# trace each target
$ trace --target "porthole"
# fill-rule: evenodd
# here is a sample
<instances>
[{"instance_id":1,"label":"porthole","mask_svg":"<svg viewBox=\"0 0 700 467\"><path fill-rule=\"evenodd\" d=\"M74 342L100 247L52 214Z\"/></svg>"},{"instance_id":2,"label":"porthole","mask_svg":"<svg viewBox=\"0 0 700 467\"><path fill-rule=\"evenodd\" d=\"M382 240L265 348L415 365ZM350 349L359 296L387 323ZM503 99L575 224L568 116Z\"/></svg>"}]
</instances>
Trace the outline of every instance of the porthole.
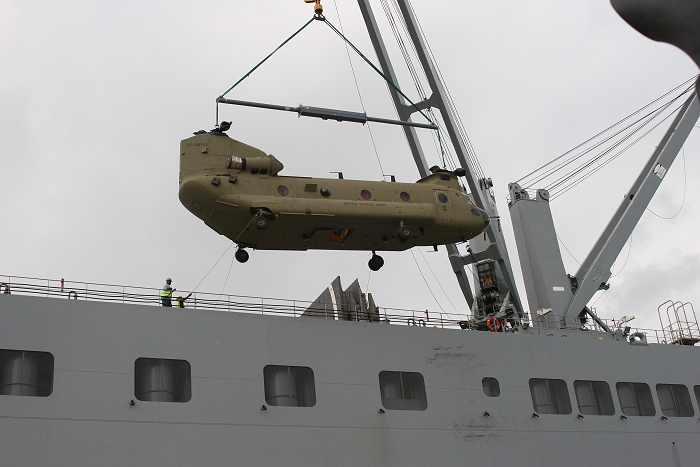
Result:
<instances>
[{"instance_id":1,"label":"porthole","mask_svg":"<svg viewBox=\"0 0 700 467\"><path fill-rule=\"evenodd\" d=\"M283 196L287 196L289 193L289 188L283 185L279 185L277 189L278 194L282 195Z\"/></svg>"},{"instance_id":2,"label":"porthole","mask_svg":"<svg viewBox=\"0 0 700 467\"><path fill-rule=\"evenodd\" d=\"M447 195L443 193L439 193L437 196L438 201L443 204L449 203L448 202L449 200Z\"/></svg>"},{"instance_id":3,"label":"porthole","mask_svg":"<svg viewBox=\"0 0 700 467\"><path fill-rule=\"evenodd\" d=\"M325 187L323 188L321 188L320 193L324 198L328 198L331 196L331 192L329 188Z\"/></svg>"},{"instance_id":4,"label":"porthole","mask_svg":"<svg viewBox=\"0 0 700 467\"><path fill-rule=\"evenodd\" d=\"M372 195L370 191L368 190L362 190L361 193L361 197L366 200L370 200L372 197Z\"/></svg>"},{"instance_id":5,"label":"porthole","mask_svg":"<svg viewBox=\"0 0 700 467\"><path fill-rule=\"evenodd\" d=\"M406 202L410 201L410 197L409 193L405 192L401 192L400 195L401 201L402 199L405 203Z\"/></svg>"}]
</instances>

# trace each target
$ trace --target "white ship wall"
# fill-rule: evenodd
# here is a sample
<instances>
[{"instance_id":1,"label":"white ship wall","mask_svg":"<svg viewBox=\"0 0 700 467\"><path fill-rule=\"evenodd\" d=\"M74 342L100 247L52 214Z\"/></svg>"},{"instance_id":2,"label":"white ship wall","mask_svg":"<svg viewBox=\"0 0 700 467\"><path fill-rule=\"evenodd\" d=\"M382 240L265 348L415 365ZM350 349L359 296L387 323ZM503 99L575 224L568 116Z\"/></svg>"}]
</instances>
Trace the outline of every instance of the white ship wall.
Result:
<instances>
[{"instance_id":1,"label":"white ship wall","mask_svg":"<svg viewBox=\"0 0 700 467\"><path fill-rule=\"evenodd\" d=\"M49 397L0 396L0 465L171 465L398 466L455 465L478 466L608 465L625 466L653 465L692 466L700 459L700 408L692 388L700 383L700 351L696 347L653 344L642 346L616 341L612 336L581 332L565 333L532 329L517 335L306 318L297 318L17 296L0 294L0 348L51 352L55 360L53 391ZM141 357L187 360L191 366L191 401L184 403L138 401L134 394L134 361ZM315 372L316 404L312 407L279 407L266 405L262 369L267 365L308 366ZM428 407L425 411L381 410L379 371L420 372L425 380ZM541 415L535 418L528 382L530 378L562 378L568 385L573 410L570 415ZM613 393L616 415L579 417L572 382L579 380L607 380ZM623 381L646 382L651 387L657 416L622 418L614 383ZM655 388L656 383L685 384L690 390L695 416L662 419ZM499 380L501 396L487 398L481 386L484 376Z\"/></svg>"}]
</instances>

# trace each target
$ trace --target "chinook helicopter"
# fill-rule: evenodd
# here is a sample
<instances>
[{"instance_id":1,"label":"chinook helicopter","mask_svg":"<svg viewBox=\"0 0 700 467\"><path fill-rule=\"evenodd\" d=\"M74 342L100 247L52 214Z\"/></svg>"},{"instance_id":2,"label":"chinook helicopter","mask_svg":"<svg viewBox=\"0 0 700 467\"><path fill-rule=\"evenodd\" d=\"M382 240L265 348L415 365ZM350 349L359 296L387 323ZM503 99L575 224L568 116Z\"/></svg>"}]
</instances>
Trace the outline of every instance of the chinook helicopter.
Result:
<instances>
[{"instance_id":1,"label":"chinook helicopter","mask_svg":"<svg viewBox=\"0 0 700 467\"><path fill-rule=\"evenodd\" d=\"M377 271L385 264L376 251L402 251L415 246L434 246L467 241L482 232L489 223L489 215L477 207L461 189L457 178L466 174L464 168L453 171L432 167L431 174L413 183L349 180L339 175L337 179L279 176L284 165L273 156L229 137L224 132L230 128L230 122L222 122L221 126L209 132L199 131L181 142L179 199L186 208L216 232L234 241L239 246L234 257L243 264L250 258L245 248L273 250L305 250L312 249L373 251L369 264L370 270Z\"/></svg>"}]
</instances>

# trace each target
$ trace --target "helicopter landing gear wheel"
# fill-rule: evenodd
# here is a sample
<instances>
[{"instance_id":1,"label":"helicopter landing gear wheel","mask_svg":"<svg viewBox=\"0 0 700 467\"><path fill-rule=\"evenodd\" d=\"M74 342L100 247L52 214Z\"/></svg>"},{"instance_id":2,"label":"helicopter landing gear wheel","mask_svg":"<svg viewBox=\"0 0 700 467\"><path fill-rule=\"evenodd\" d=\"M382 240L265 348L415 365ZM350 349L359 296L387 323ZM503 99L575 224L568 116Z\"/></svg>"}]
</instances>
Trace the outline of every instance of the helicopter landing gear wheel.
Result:
<instances>
[{"instance_id":1,"label":"helicopter landing gear wheel","mask_svg":"<svg viewBox=\"0 0 700 467\"><path fill-rule=\"evenodd\" d=\"M238 262L243 263L247 262L249 258L249 254L246 250L242 249L238 249L235 254L235 257Z\"/></svg>"},{"instance_id":2,"label":"helicopter landing gear wheel","mask_svg":"<svg viewBox=\"0 0 700 467\"><path fill-rule=\"evenodd\" d=\"M368 264L369 268L373 271L377 271L384 265L384 261L382 257L373 253L373 255L369 261Z\"/></svg>"},{"instance_id":3,"label":"helicopter landing gear wheel","mask_svg":"<svg viewBox=\"0 0 700 467\"><path fill-rule=\"evenodd\" d=\"M411 238L412 234L410 228L402 224L398 231L397 235L399 239L401 242L405 242Z\"/></svg>"},{"instance_id":4,"label":"helicopter landing gear wheel","mask_svg":"<svg viewBox=\"0 0 700 467\"><path fill-rule=\"evenodd\" d=\"M258 230L263 230L268 226L269 222L267 218L262 215L258 215L254 218L253 223Z\"/></svg>"}]
</instances>

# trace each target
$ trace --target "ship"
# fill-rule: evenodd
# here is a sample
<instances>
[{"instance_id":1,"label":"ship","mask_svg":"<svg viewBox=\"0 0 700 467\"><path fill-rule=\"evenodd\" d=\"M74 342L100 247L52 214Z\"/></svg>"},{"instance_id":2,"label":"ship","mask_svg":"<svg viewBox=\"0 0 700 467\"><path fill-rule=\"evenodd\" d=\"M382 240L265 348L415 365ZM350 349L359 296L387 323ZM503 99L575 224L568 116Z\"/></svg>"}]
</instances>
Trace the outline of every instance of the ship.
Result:
<instances>
[{"instance_id":1,"label":"ship","mask_svg":"<svg viewBox=\"0 0 700 467\"><path fill-rule=\"evenodd\" d=\"M444 311L384 307L381 288L363 294L360 279L344 289L338 277L313 300L291 300L244 293L201 293L194 289L184 308L160 306L160 289L14 275L0 275L0 465L344 465L694 465L699 455L700 380L696 371L700 333L692 304L682 299L648 305L660 319L660 331L632 327L633 309L620 319L604 319L590 303L591 296L610 287L611 267L697 121L700 105L689 86L663 136L577 273L567 275L556 238L549 191L511 182L509 205L525 285L519 286L506 249L490 179L468 176L469 195L480 208L491 213L487 231L464 245L447 246L449 263L469 309L460 319ZM361 11L381 63L383 57L369 2L360 0ZM396 7L419 45L423 41L410 4L400 0ZM171 222L172 213L154 212L154 222ZM164 240L160 255L175 255ZM470 173L475 173L467 158L459 163ZM282 270L294 266L277 261L272 264ZM380 65L389 76L390 61ZM433 99L436 109L450 107Z\"/></svg>"}]
</instances>

